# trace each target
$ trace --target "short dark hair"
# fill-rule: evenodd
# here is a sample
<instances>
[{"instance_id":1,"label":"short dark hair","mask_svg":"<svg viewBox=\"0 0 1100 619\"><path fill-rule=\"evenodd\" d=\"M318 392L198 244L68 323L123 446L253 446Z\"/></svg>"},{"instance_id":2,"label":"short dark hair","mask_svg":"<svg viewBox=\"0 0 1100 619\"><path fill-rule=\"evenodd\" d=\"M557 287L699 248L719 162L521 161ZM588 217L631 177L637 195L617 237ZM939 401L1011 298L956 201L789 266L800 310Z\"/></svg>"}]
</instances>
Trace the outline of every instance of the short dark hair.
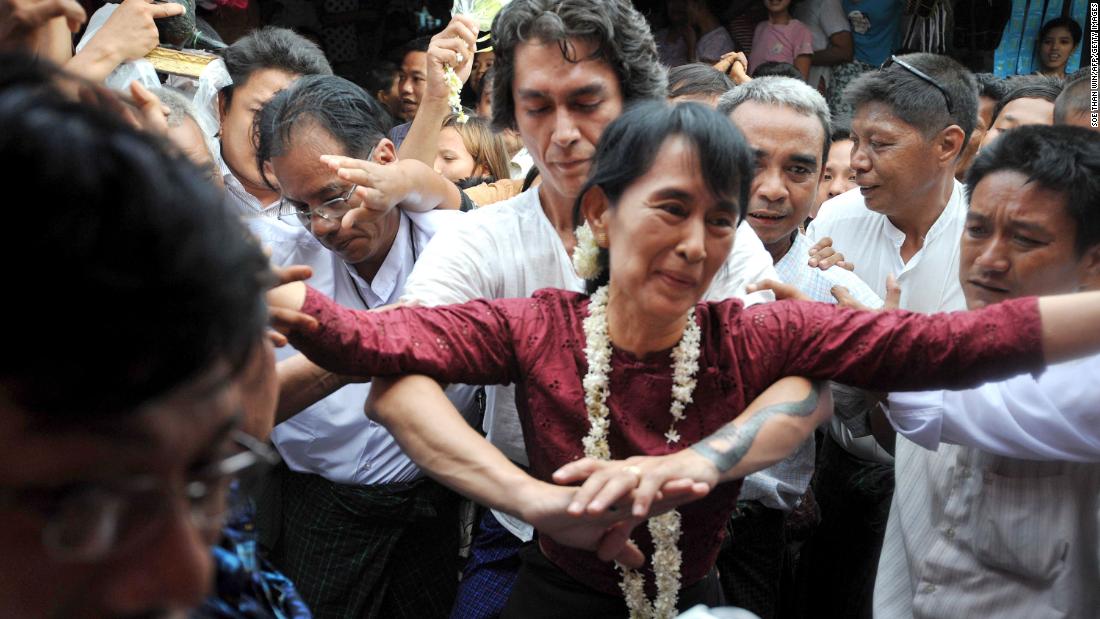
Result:
<instances>
[{"instance_id":1,"label":"short dark hair","mask_svg":"<svg viewBox=\"0 0 1100 619\"><path fill-rule=\"evenodd\" d=\"M1089 78L1081 77L1067 82L1055 101L1053 120L1054 124L1065 124L1070 115L1086 114L1091 111L1090 102L1091 92Z\"/></svg>"},{"instance_id":2,"label":"short dark hair","mask_svg":"<svg viewBox=\"0 0 1100 619\"><path fill-rule=\"evenodd\" d=\"M899 59L928 75L949 94L953 111L949 113L943 92L897 63L886 68L867 72L856 78L844 91L844 96L854 111L866 104L878 102L888 105L899 119L916 128L929 138L948 126L957 125L964 131L964 145L976 126L978 108L977 85L972 74L956 61L945 56L927 53L901 55Z\"/></svg>"},{"instance_id":3,"label":"short dark hair","mask_svg":"<svg viewBox=\"0 0 1100 619\"><path fill-rule=\"evenodd\" d=\"M1004 80L990 73L976 73L974 76L978 86L978 96L988 98L998 103L1007 93L1008 89L1005 84Z\"/></svg>"},{"instance_id":4,"label":"short dark hair","mask_svg":"<svg viewBox=\"0 0 1100 619\"><path fill-rule=\"evenodd\" d=\"M414 51L419 52L427 52L429 48L431 38L428 36L420 36L409 41L397 48L394 53L394 59L396 63L400 65L403 61L405 56L409 53Z\"/></svg>"},{"instance_id":5,"label":"short dark hair","mask_svg":"<svg viewBox=\"0 0 1100 619\"><path fill-rule=\"evenodd\" d=\"M832 121L832 133L830 137L830 142L835 142L847 140L851 140L851 133L850 120L848 117L838 118L834 117Z\"/></svg>"},{"instance_id":6,"label":"short dark hair","mask_svg":"<svg viewBox=\"0 0 1100 619\"><path fill-rule=\"evenodd\" d=\"M333 71L322 50L312 41L286 28L266 26L252 32L238 40L224 50L223 55L227 70L233 82L221 90L227 104L231 100L234 88L246 83L255 72L265 69L274 69L297 75L331 75Z\"/></svg>"},{"instance_id":7,"label":"short dark hair","mask_svg":"<svg viewBox=\"0 0 1100 619\"><path fill-rule=\"evenodd\" d=\"M735 86L730 78L712 66L702 63L690 63L671 68L668 72L668 99L687 96L720 96Z\"/></svg>"},{"instance_id":8,"label":"short dark hair","mask_svg":"<svg viewBox=\"0 0 1100 619\"><path fill-rule=\"evenodd\" d=\"M591 41L597 47L590 58L604 60L614 70L620 82L624 103L645 99L664 99L667 93L667 75L658 58L656 44L647 22L628 0L603 0L597 3L586 0L513 0L500 11L493 22L492 33L495 54L493 95L492 100L493 128L499 130L516 128L512 85L515 73L515 51L519 44L534 39L547 43L558 43L564 57L572 61L584 60L577 57L571 39Z\"/></svg>"},{"instance_id":9,"label":"short dark hair","mask_svg":"<svg viewBox=\"0 0 1100 619\"><path fill-rule=\"evenodd\" d=\"M375 95L379 92L389 90L398 79L399 75L399 68L393 63L386 61L379 61L367 71L363 82L363 86L371 95Z\"/></svg>"},{"instance_id":10,"label":"short dark hair","mask_svg":"<svg viewBox=\"0 0 1100 619\"><path fill-rule=\"evenodd\" d=\"M1075 248L1079 254L1100 242L1100 141L1091 129L1069 126L1026 125L1004 132L997 140L983 148L969 170L966 181L968 197L972 197L976 187L987 175L1004 170L1016 171L1026 176L1029 182L1035 182L1044 188L1064 195L1066 211L1076 223Z\"/></svg>"},{"instance_id":11,"label":"short dark hair","mask_svg":"<svg viewBox=\"0 0 1100 619\"><path fill-rule=\"evenodd\" d=\"M0 163L28 195L50 196L50 207L34 211L35 223L7 239L0 250L4 262L21 265L9 273L8 284L19 296L19 303L6 303L0 314L9 327L0 364L0 382L16 403L37 417L64 422L127 414L223 363L239 371L263 338L267 318L263 292L271 279L267 260L218 189L205 180L203 172L163 141L134 129L112 113L28 86L13 86L0 93ZM74 311L74 300L83 300Z\"/></svg>"},{"instance_id":12,"label":"short dark hair","mask_svg":"<svg viewBox=\"0 0 1100 619\"><path fill-rule=\"evenodd\" d=\"M1046 22L1042 26L1036 39L1036 45L1041 45L1043 38L1053 29L1059 27L1064 27L1069 31L1075 48L1080 44L1082 37L1082 27L1074 20L1068 17L1057 17Z\"/></svg>"},{"instance_id":13,"label":"short dark hair","mask_svg":"<svg viewBox=\"0 0 1100 619\"><path fill-rule=\"evenodd\" d=\"M1059 78L1041 75L1026 75L1013 77L1005 81L1007 91L994 108L993 118L994 122L1006 105L1015 100L1025 98L1041 99L1053 103L1062 91L1062 82Z\"/></svg>"},{"instance_id":14,"label":"short dark hair","mask_svg":"<svg viewBox=\"0 0 1100 619\"><path fill-rule=\"evenodd\" d=\"M650 170L661 147L670 137L680 136L693 145L697 159L697 166L709 190L716 196L737 200L738 220L743 219L747 208L751 183L754 175L754 163L747 143L740 131L726 117L707 106L692 101L672 106L663 101L637 103L629 107L620 117L609 124L598 143L587 182L582 187L574 206L574 222L581 222L580 211L584 195L592 188L599 186L613 206L631 185ZM608 256L606 250L600 254L601 279L588 281L589 293L606 283L608 275Z\"/></svg>"},{"instance_id":15,"label":"short dark hair","mask_svg":"<svg viewBox=\"0 0 1100 619\"><path fill-rule=\"evenodd\" d=\"M265 161L284 154L290 145L295 127L308 123L324 130L336 140L350 157L363 158L384 138L388 114L377 100L357 85L341 77L328 75L303 77L271 99L256 116L257 164L262 171Z\"/></svg>"},{"instance_id":16,"label":"short dark hair","mask_svg":"<svg viewBox=\"0 0 1100 619\"><path fill-rule=\"evenodd\" d=\"M779 76L790 77L796 79L803 79L801 72L791 63L775 61L769 61L761 64L756 67L751 76L753 78L768 76Z\"/></svg>"}]
</instances>

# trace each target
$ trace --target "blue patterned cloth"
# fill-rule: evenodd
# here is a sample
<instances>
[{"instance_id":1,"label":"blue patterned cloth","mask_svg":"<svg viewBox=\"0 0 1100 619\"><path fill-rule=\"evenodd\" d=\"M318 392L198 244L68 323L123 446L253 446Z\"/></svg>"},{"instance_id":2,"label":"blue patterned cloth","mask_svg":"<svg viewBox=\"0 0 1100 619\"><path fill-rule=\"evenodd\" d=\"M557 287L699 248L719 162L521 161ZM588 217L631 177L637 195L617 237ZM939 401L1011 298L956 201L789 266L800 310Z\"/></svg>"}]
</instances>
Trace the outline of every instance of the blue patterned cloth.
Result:
<instances>
[{"instance_id":1,"label":"blue patterned cloth","mask_svg":"<svg viewBox=\"0 0 1100 619\"><path fill-rule=\"evenodd\" d=\"M254 507L251 501L239 496L236 482L231 488L231 503L234 507L223 531L222 542L213 548L216 570L215 592L191 615L198 618L239 619L312 619L312 614L298 593L293 583L259 555L257 545L257 534L254 523Z\"/></svg>"},{"instance_id":2,"label":"blue patterned cloth","mask_svg":"<svg viewBox=\"0 0 1100 619\"><path fill-rule=\"evenodd\" d=\"M486 510L473 541L469 558L463 573L451 619L488 619L500 616L516 582L521 562L519 552L526 544L502 526L490 510Z\"/></svg>"}]
</instances>

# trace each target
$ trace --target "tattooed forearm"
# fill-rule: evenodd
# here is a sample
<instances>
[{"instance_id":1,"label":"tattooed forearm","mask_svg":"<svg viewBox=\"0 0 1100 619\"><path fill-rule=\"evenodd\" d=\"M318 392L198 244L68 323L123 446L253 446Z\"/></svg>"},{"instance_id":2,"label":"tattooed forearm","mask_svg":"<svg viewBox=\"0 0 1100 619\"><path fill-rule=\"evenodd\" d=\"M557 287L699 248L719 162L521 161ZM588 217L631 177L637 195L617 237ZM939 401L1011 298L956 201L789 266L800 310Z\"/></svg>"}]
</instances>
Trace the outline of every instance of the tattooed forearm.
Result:
<instances>
[{"instance_id":1,"label":"tattooed forearm","mask_svg":"<svg viewBox=\"0 0 1100 619\"><path fill-rule=\"evenodd\" d=\"M715 464L720 474L728 471L737 465L748 452L761 428L769 420L780 415L795 417L806 417L814 411L818 404L819 386L816 382L811 384L810 391L806 398L798 402L786 402L765 407L757 412L743 424L736 426L732 422L725 425L708 437L690 447Z\"/></svg>"}]
</instances>

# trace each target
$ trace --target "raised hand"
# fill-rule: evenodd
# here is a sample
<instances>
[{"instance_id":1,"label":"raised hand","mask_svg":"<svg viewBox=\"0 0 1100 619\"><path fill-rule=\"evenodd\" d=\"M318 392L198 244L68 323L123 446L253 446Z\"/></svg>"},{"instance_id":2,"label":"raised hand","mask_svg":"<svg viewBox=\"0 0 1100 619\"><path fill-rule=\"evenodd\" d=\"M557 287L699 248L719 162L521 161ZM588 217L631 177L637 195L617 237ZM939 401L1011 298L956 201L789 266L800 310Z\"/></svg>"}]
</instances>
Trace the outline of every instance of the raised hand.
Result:
<instances>
[{"instance_id":1,"label":"raised hand","mask_svg":"<svg viewBox=\"0 0 1100 619\"><path fill-rule=\"evenodd\" d=\"M466 82L471 74L478 30L477 22L473 17L466 15L455 15L444 30L432 37L427 53L427 76L425 96L443 100L448 99L450 91L445 74L447 66L452 67L462 83Z\"/></svg>"},{"instance_id":2,"label":"raised hand","mask_svg":"<svg viewBox=\"0 0 1100 619\"><path fill-rule=\"evenodd\" d=\"M370 161L332 155L323 155L320 160L333 170L339 178L357 185L356 194L361 202L361 207L379 214L384 214L401 202L405 200L412 188L408 187L408 179L400 166L393 164L384 165Z\"/></svg>"},{"instance_id":3,"label":"raised hand","mask_svg":"<svg viewBox=\"0 0 1100 619\"><path fill-rule=\"evenodd\" d=\"M747 72L747 68L749 63L746 55L742 52L729 52L721 56L718 62L714 64L714 68L729 76L736 85L744 84L752 79Z\"/></svg>"},{"instance_id":4,"label":"raised hand","mask_svg":"<svg viewBox=\"0 0 1100 619\"><path fill-rule=\"evenodd\" d=\"M844 255L836 250L832 247L832 239L829 237L822 237L809 251L809 256L808 265L823 270L836 266L852 271L855 265L844 260Z\"/></svg>"}]
</instances>

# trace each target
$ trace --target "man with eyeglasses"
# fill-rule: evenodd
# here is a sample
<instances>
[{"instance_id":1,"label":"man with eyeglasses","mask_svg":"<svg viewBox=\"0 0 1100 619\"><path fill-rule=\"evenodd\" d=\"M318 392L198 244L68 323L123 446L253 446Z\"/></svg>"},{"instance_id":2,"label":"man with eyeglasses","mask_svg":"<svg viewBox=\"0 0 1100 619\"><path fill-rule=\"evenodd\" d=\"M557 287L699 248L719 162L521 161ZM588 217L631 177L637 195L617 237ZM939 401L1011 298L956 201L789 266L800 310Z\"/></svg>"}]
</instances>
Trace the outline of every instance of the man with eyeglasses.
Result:
<instances>
[{"instance_id":1,"label":"man with eyeglasses","mask_svg":"<svg viewBox=\"0 0 1100 619\"><path fill-rule=\"evenodd\" d=\"M835 246L855 267L855 272L880 298L887 298L887 278L893 276L901 287L900 308L922 312L962 310L967 306L958 280L960 240L966 222L967 203L963 185L954 178L955 165L977 123L977 85L971 73L949 57L921 53L889 58L880 70L864 73L848 86L845 96L853 108L851 164L858 187L825 202L807 232L814 239L831 236ZM870 612L872 581L860 575L874 574L884 535L902 535L905 515L890 511L890 523L884 527L893 489L890 456L882 452L870 435L873 427L888 426L880 413L872 416L862 394L854 393L848 402L838 397L837 417L843 417L848 433L835 422L824 440L814 490L822 511L822 526L803 551L811 569L799 570L813 575L809 597L838 616L867 616ZM937 456L899 438L893 464L898 496L913 492L926 481L921 473L923 461ZM830 510L839 515L853 504L861 506L850 518L830 519ZM881 563L906 561L904 556L882 556Z\"/></svg>"},{"instance_id":2,"label":"man with eyeglasses","mask_svg":"<svg viewBox=\"0 0 1100 619\"><path fill-rule=\"evenodd\" d=\"M4 262L21 265L5 278L11 293L0 314L6 327L0 375L0 611L5 618L161 616L193 609L225 582L211 555L230 509L229 486L265 458L263 446L240 430L263 434L275 399L271 350L264 338L266 311L261 294L272 279L266 258L228 207L224 197L193 164L94 104L69 102L46 86L52 74L24 59L5 57L0 65L10 70L0 81L0 158L28 195L50 196L49 207L35 211L35 224L8 239L0 250ZM258 582L245 579L224 608L235 613L241 600L257 601ZM309 617L303 607L251 605L257 617L277 609L286 617ZM300 601L286 582L285 595L274 602Z\"/></svg>"},{"instance_id":3,"label":"man with eyeglasses","mask_svg":"<svg viewBox=\"0 0 1100 619\"><path fill-rule=\"evenodd\" d=\"M276 493L261 501L261 536L274 561L295 583L317 617L435 617L447 615L456 593L458 568L458 496L424 475L383 427L365 417L364 406L371 386L368 378L333 376L287 348L279 351L280 400L272 438L288 467L276 470ZM351 82L335 76L310 76L301 78L273 98L259 114L258 156L266 175L280 187L284 225L259 217L248 222L277 265L308 265L314 271L310 283L349 308L372 309L395 303L404 292L405 280L436 230L462 219L459 211L432 210L439 206L456 208L460 201L459 189L419 160L398 160L394 145L384 134L385 113L376 99ZM472 389L455 387L454 403L463 411L470 403Z\"/></svg>"}]
</instances>

